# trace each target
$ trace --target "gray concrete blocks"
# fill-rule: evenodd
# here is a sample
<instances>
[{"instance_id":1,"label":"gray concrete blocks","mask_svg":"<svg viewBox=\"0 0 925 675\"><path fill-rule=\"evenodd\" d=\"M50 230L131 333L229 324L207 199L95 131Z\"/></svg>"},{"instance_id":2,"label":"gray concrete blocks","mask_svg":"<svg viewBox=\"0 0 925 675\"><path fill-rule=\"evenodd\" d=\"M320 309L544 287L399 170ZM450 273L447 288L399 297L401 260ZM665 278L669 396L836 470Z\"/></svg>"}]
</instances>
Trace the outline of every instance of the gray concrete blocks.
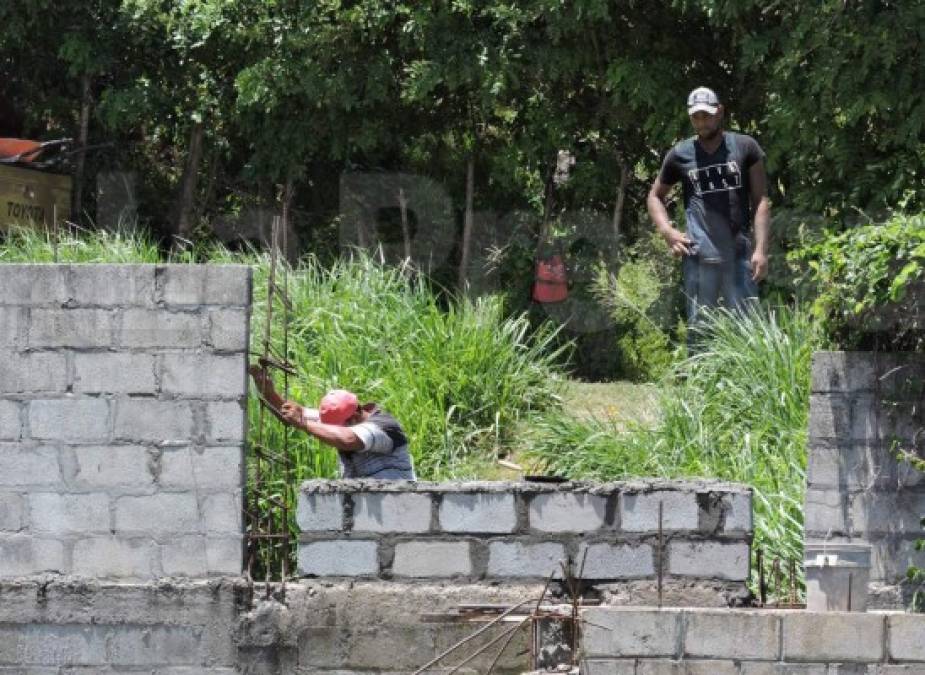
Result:
<instances>
[{"instance_id":1,"label":"gray concrete blocks","mask_svg":"<svg viewBox=\"0 0 925 675\"><path fill-rule=\"evenodd\" d=\"M581 612L585 624L582 644L584 657L590 658L599 657L674 657L678 656L681 634L681 613L677 610L658 610L637 608L630 611L609 608L605 609L588 609Z\"/></svg>"},{"instance_id":2,"label":"gray concrete blocks","mask_svg":"<svg viewBox=\"0 0 925 675\"><path fill-rule=\"evenodd\" d=\"M602 607L584 610L583 668L593 662L621 661L635 656L636 672L658 673L727 672L745 675L832 675L839 673L874 675L884 673L918 672L925 668L925 651L921 637L925 628L925 615L843 613L776 610L717 610L703 609L661 610L627 607Z\"/></svg>"},{"instance_id":3,"label":"gray concrete blocks","mask_svg":"<svg viewBox=\"0 0 925 675\"><path fill-rule=\"evenodd\" d=\"M22 427L21 420L21 407L17 401L10 401L0 400L0 441L15 441L20 439Z\"/></svg>"},{"instance_id":4,"label":"gray concrete blocks","mask_svg":"<svg viewBox=\"0 0 925 675\"><path fill-rule=\"evenodd\" d=\"M77 494L36 493L28 495L28 499L31 516L30 523L32 530L37 533L55 534L82 533L105 533L111 531L111 524L108 495L102 494Z\"/></svg>"},{"instance_id":5,"label":"gray concrete blocks","mask_svg":"<svg viewBox=\"0 0 925 675\"><path fill-rule=\"evenodd\" d=\"M316 541L300 546L298 554L298 566L302 574L312 576L376 576L379 572L378 549L376 541L350 540Z\"/></svg>"},{"instance_id":6,"label":"gray concrete blocks","mask_svg":"<svg viewBox=\"0 0 925 675\"><path fill-rule=\"evenodd\" d=\"M381 578L424 578L465 577L468 581L545 580L551 574L561 576L560 563L570 561L575 574L584 560L583 578L614 583L656 578L656 560L668 561L663 570L689 582L694 579L715 581L743 584L747 575L751 520L751 492L739 486L706 482L636 481L629 483L541 485L517 482L441 483L342 480L305 482L301 488L297 518L301 529L300 548L356 533L377 546ZM658 504L663 503L665 514L673 514L664 530L668 535L658 540ZM621 527L620 502L628 504L629 529ZM417 559L431 554L436 562ZM676 547L672 568L671 547Z\"/></svg>"},{"instance_id":7,"label":"gray concrete blocks","mask_svg":"<svg viewBox=\"0 0 925 675\"><path fill-rule=\"evenodd\" d=\"M669 574L683 576L704 577L744 581L748 577L750 548L747 543L699 542L674 542L669 545Z\"/></svg>"},{"instance_id":8,"label":"gray concrete blocks","mask_svg":"<svg viewBox=\"0 0 925 675\"><path fill-rule=\"evenodd\" d=\"M236 573L241 569L243 462L250 271L247 267L122 265L0 265L3 293L0 304L0 493L3 497L0 532L16 534L6 542L0 577L49 570L115 579L149 579L181 569L205 575ZM208 554L191 564L179 543L203 536Z\"/></svg>"},{"instance_id":9,"label":"gray concrete blocks","mask_svg":"<svg viewBox=\"0 0 925 675\"><path fill-rule=\"evenodd\" d=\"M487 566L487 574L492 577L562 578L560 564L566 560L565 545L558 543L534 543L496 541L489 543L489 556Z\"/></svg>"},{"instance_id":10,"label":"gray concrete blocks","mask_svg":"<svg viewBox=\"0 0 925 675\"><path fill-rule=\"evenodd\" d=\"M817 613L796 613L785 617L783 624L782 658L786 661L799 662L803 661L846 662L860 661L878 663L884 655L883 634L884 615L856 613L827 613L825 621L820 621Z\"/></svg>"},{"instance_id":11,"label":"gray concrete blocks","mask_svg":"<svg viewBox=\"0 0 925 675\"><path fill-rule=\"evenodd\" d=\"M924 388L925 361L920 354L894 354L851 352L822 352L814 355L809 430L809 454L805 508L805 528L807 541L824 541L832 537L857 538L871 543L873 564L870 580L872 586L899 588L910 560L903 553L903 544L920 533L919 517L925 506L925 477L897 458L897 447L921 449L925 419L921 412ZM878 606L900 607L901 593L878 593ZM889 596L894 599L884 606L883 601Z\"/></svg>"},{"instance_id":12,"label":"gray concrete blocks","mask_svg":"<svg viewBox=\"0 0 925 675\"><path fill-rule=\"evenodd\" d=\"M570 494L554 492L536 495L529 504L529 523L533 529L544 532L585 532L599 529L604 526L606 513L606 499L596 495L577 493Z\"/></svg>"},{"instance_id":13,"label":"gray concrete blocks","mask_svg":"<svg viewBox=\"0 0 925 675\"><path fill-rule=\"evenodd\" d=\"M36 400L29 403L28 417L32 438L39 440L49 440L77 442L107 442L110 436L110 414L109 401L102 399L90 399L69 397L61 399Z\"/></svg>"},{"instance_id":14,"label":"gray concrete blocks","mask_svg":"<svg viewBox=\"0 0 925 675\"><path fill-rule=\"evenodd\" d=\"M621 526L623 530L636 532L658 530L658 511L660 502L662 506L663 529L668 530L688 530L697 529L699 522L699 508L695 493L660 491L638 494L623 494L620 503Z\"/></svg>"},{"instance_id":15,"label":"gray concrete blocks","mask_svg":"<svg viewBox=\"0 0 925 675\"><path fill-rule=\"evenodd\" d=\"M688 613L685 629L684 650L685 657L704 658L762 660L772 661L777 659L780 640L780 617L766 612L715 612L699 611Z\"/></svg>"},{"instance_id":16,"label":"gray concrete blocks","mask_svg":"<svg viewBox=\"0 0 925 675\"><path fill-rule=\"evenodd\" d=\"M110 352L92 352L74 354L74 391L88 393L155 394L157 387L155 372L155 360L153 355Z\"/></svg>"},{"instance_id":17,"label":"gray concrete blocks","mask_svg":"<svg viewBox=\"0 0 925 675\"><path fill-rule=\"evenodd\" d=\"M344 494L305 494L298 501L296 520L299 527L303 532L318 531L341 531L344 527Z\"/></svg>"},{"instance_id":18,"label":"gray concrete blocks","mask_svg":"<svg viewBox=\"0 0 925 675\"><path fill-rule=\"evenodd\" d=\"M887 618L889 640L888 645L889 655L892 660L900 662L915 661L925 664L925 626L925 622L921 616L905 615L892 615ZM921 666L925 670L925 665Z\"/></svg>"},{"instance_id":19,"label":"gray concrete blocks","mask_svg":"<svg viewBox=\"0 0 925 675\"><path fill-rule=\"evenodd\" d=\"M463 541L411 541L397 544L395 548L395 558L392 568L394 575L400 577L425 578L441 578L472 575L472 567L470 559L469 542Z\"/></svg>"},{"instance_id":20,"label":"gray concrete blocks","mask_svg":"<svg viewBox=\"0 0 925 675\"><path fill-rule=\"evenodd\" d=\"M429 531L431 518L431 496L412 493L361 493L354 495L353 530L359 532L405 532L416 533Z\"/></svg>"},{"instance_id":21,"label":"gray concrete blocks","mask_svg":"<svg viewBox=\"0 0 925 675\"><path fill-rule=\"evenodd\" d=\"M146 309L126 309L121 314L117 343L122 349L181 348L199 348L203 341L203 318L199 313L187 312L176 312Z\"/></svg>"},{"instance_id":22,"label":"gray concrete blocks","mask_svg":"<svg viewBox=\"0 0 925 675\"><path fill-rule=\"evenodd\" d=\"M126 496L116 498L114 506L115 517L114 524L117 533L134 535L163 534L175 532L202 532L206 522L200 511L195 494L188 492L169 493L161 492L156 494L141 496Z\"/></svg>"},{"instance_id":23,"label":"gray concrete blocks","mask_svg":"<svg viewBox=\"0 0 925 675\"><path fill-rule=\"evenodd\" d=\"M650 544L621 544L599 543L590 545L582 544L576 558L576 566L580 566L583 560L584 564L582 577L587 579L604 580L650 578L655 575L654 550Z\"/></svg>"},{"instance_id":24,"label":"gray concrete blocks","mask_svg":"<svg viewBox=\"0 0 925 675\"><path fill-rule=\"evenodd\" d=\"M163 265L158 267L161 289L160 300L169 306L194 306L211 305L244 307L250 303L250 279L249 268L236 265L215 265L201 266L179 265Z\"/></svg>"},{"instance_id":25,"label":"gray concrete blocks","mask_svg":"<svg viewBox=\"0 0 925 675\"><path fill-rule=\"evenodd\" d=\"M439 507L439 517L440 529L447 532L465 532L510 533L516 529L517 521L514 503L514 496L510 494L451 493L444 495Z\"/></svg>"}]
</instances>

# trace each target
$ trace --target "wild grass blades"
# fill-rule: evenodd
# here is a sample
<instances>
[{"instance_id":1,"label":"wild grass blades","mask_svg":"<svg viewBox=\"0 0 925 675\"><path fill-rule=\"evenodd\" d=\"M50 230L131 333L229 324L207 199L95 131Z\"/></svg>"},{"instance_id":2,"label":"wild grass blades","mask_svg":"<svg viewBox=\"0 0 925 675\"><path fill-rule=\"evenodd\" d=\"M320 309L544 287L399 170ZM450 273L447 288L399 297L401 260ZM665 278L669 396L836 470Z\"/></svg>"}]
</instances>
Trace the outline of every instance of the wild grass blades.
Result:
<instances>
[{"instance_id":1,"label":"wild grass blades","mask_svg":"<svg viewBox=\"0 0 925 675\"><path fill-rule=\"evenodd\" d=\"M502 452L512 437L514 422L529 411L545 409L556 401L561 379L556 363L560 351L553 348L554 330L545 326L533 333L525 317L506 318L499 298L450 300L445 307L424 279L405 269L382 266L367 256L360 254L326 268L311 257L290 273L291 316L288 360L296 366L297 376L291 379L291 398L312 406L326 390L335 386L355 390L361 399L377 401L401 420L409 435L418 474L431 479L472 476L472 462ZM337 474L332 452L315 447L314 442L302 437L296 443L302 477L330 477ZM266 264L256 266L253 336L262 335L263 304L266 300ZM282 350L281 322L273 326L274 350Z\"/></svg>"},{"instance_id":2,"label":"wild grass blades","mask_svg":"<svg viewBox=\"0 0 925 675\"><path fill-rule=\"evenodd\" d=\"M615 479L639 476L706 477L746 483L754 487L755 545L784 559L802 558L802 512L805 478L810 369L813 337L808 316L799 309L777 308L751 311L742 315L716 310L701 331L702 352L678 363L661 385L659 420L650 426L632 425L625 429L603 419L582 420L549 416L534 423L531 455L559 473L573 477Z\"/></svg>"}]
</instances>

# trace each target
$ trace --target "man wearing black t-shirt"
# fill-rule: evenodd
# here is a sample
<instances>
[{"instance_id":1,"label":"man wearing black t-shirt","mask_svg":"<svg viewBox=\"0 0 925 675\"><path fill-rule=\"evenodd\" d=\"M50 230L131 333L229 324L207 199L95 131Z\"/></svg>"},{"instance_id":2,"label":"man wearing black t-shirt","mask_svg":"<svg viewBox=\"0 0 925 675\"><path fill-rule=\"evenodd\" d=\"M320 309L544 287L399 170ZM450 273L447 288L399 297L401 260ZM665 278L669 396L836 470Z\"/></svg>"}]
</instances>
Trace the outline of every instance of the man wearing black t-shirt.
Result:
<instances>
[{"instance_id":1,"label":"man wearing black t-shirt","mask_svg":"<svg viewBox=\"0 0 925 675\"><path fill-rule=\"evenodd\" d=\"M766 175L763 150L751 136L723 130L723 108L714 92L705 86L691 91L687 101L688 111L696 136L679 142L668 153L648 196L647 205L650 216L674 255L683 258L684 291L687 298L688 326L696 325L700 307L716 307L722 302L728 308L743 309L749 299L758 296L757 283L766 277L768 266L767 252L769 232L770 207L766 192ZM685 231L678 230L670 220L666 207L666 200L673 185L682 182L686 221Z\"/></svg>"}]
</instances>

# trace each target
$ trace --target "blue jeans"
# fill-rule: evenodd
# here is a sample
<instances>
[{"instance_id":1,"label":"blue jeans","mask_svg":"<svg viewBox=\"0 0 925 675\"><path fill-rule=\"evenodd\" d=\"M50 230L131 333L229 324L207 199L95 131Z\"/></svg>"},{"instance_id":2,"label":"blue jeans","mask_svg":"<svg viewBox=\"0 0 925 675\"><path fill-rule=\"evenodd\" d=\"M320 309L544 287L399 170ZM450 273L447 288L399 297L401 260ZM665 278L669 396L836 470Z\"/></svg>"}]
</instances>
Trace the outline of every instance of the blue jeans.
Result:
<instances>
[{"instance_id":1,"label":"blue jeans","mask_svg":"<svg viewBox=\"0 0 925 675\"><path fill-rule=\"evenodd\" d=\"M696 255L685 256L683 260L683 284L687 311L688 329L688 344L691 345L691 331L702 319L701 308L712 308L722 305L731 310L744 311L750 302L758 298L758 286L752 278L749 249L727 260L721 261L707 261Z\"/></svg>"}]
</instances>

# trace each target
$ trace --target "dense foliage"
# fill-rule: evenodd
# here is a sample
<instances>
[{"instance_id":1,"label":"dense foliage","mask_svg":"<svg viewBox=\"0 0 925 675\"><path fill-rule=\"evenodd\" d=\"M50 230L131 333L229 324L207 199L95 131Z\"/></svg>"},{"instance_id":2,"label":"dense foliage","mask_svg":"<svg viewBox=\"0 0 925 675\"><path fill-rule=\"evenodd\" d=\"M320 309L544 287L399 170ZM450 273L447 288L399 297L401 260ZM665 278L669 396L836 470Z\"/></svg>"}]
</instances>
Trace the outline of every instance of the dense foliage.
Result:
<instances>
[{"instance_id":1,"label":"dense foliage","mask_svg":"<svg viewBox=\"0 0 925 675\"><path fill-rule=\"evenodd\" d=\"M903 201L912 209L924 203L925 93L921 72L925 4L829 0L813 3L716 0L663 0L647 3L594 0L501 3L484 0L409 3L386 0L248 3L240 0L200 0L178 3L161 0L9 0L0 6L0 136L82 138L82 110L87 114L87 144L111 143L89 155L83 185L84 205L92 215L95 171L131 171L139 177L140 218L162 234L208 232L216 221L255 205L275 205L286 186L305 241L325 241L318 234L337 212L338 174L355 170L404 171L429 176L447 187L461 212L468 165L474 165L474 208L504 213L516 208L540 212L555 151L567 147L579 158L575 182L559 196L559 207L582 205L610 216L621 192L626 197L621 231L632 238L648 224L641 215L644 194L667 146L689 132L682 98L695 85L710 84L726 99L733 126L756 133L766 149L776 201L833 216L853 207L880 209Z\"/></svg>"},{"instance_id":2,"label":"dense foliage","mask_svg":"<svg viewBox=\"0 0 925 675\"><path fill-rule=\"evenodd\" d=\"M804 292L813 299L812 313L827 338L835 348L850 349L912 350L925 348L925 215L896 215L886 222L857 227L824 236L795 253L792 260L807 266Z\"/></svg>"},{"instance_id":3,"label":"dense foliage","mask_svg":"<svg viewBox=\"0 0 925 675\"><path fill-rule=\"evenodd\" d=\"M807 454L806 439L809 403L810 359L813 348L810 325L805 311L782 308L772 311L757 310L743 317L717 311L702 332L703 351L676 364L661 386L658 421L650 426L635 424L625 428L606 419L590 420L549 416L535 422L528 452L550 470L574 478L618 479L639 476L684 477L701 476L745 483L754 487L755 546L786 559L801 560L803 535L803 500Z\"/></svg>"}]
</instances>

